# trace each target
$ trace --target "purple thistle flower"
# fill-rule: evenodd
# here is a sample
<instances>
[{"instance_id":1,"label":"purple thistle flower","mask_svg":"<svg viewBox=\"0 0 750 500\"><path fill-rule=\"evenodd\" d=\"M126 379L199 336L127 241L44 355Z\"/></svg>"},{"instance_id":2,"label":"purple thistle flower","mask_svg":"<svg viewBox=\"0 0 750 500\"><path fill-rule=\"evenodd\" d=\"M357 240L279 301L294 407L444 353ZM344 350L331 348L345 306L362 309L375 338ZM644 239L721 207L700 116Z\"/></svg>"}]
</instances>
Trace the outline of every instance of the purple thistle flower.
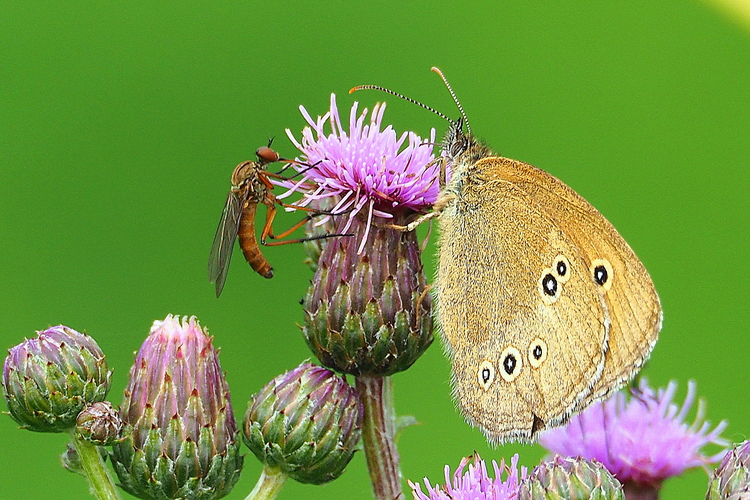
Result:
<instances>
[{"instance_id":1,"label":"purple thistle flower","mask_svg":"<svg viewBox=\"0 0 750 500\"><path fill-rule=\"evenodd\" d=\"M527 475L527 467L521 467L519 476L518 463L518 454L514 455L509 466L502 459L499 466L493 459L492 463L495 479L490 478L485 463L476 452L473 457L464 457L451 478L449 465L445 465L445 486L431 486L426 477L424 481L428 494L423 493L420 485L409 481L415 500L516 500L518 496L519 484ZM503 473L505 473L506 479L502 480ZM468 464L466 473L462 472ZM473 459L473 464L468 463Z\"/></svg>"},{"instance_id":2,"label":"purple thistle flower","mask_svg":"<svg viewBox=\"0 0 750 500\"><path fill-rule=\"evenodd\" d=\"M568 456L578 456L599 461L623 483L628 497L628 490L658 489L665 479L678 475L687 469L717 462L722 458L724 452L708 457L701 453L701 448L710 443L724 447L729 443L719 436L726 426L724 420L711 431L708 422L704 420L705 408L703 401L699 402L694 422L690 425L684 421L694 402L696 392L694 380L688 383L688 392L684 402L680 408L672 401L678 384L674 380L656 393L647 384L644 379L628 400L624 392L617 393L609 400L593 404L587 410L571 419L567 426L551 430L540 437L539 442L552 453Z\"/></svg>"},{"instance_id":3,"label":"purple thistle flower","mask_svg":"<svg viewBox=\"0 0 750 500\"><path fill-rule=\"evenodd\" d=\"M440 167L432 152L436 131L432 129L429 141L425 141L413 132L404 132L398 137L390 124L381 130L385 104L375 104L368 123L365 123L368 109L357 115L358 103L354 103L350 111L349 132L344 129L336 104L335 94L331 94L330 111L314 120L302 105L299 109L310 126L303 129L301 144L287 128L287 135L302 153L301 161L314 167L297 166L303 173L301 180L281 182L291 190L278 198L286 196L295 191L304 191L307 186L314 185L297 204L303 206L334 197L336 204L332 212L346 212L350 221L363 211L367 214L368 226L373 217L394 218L394 213L405 210L423 211L434 203L439 193L438 179ZM366 232L361 239L360 252L367 238ZM325 132L327 122L331 131ZM318 223L326 222L324 217Z\"/></svg>"}]
</instances>

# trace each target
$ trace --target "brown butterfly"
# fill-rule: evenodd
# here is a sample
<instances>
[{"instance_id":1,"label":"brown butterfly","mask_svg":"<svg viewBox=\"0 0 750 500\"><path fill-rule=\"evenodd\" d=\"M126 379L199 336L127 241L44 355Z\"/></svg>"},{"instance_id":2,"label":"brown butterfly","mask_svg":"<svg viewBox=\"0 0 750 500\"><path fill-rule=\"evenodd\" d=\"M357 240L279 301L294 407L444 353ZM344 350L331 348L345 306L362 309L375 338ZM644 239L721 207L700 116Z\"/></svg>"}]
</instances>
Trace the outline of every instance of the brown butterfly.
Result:
<instances>
[{"instance_id":1,"label":"brown butterfly","mask_svg":"<svg viewBox=\"0 0 750 500\"><path fill-rule=\"evenodd\" d=\"M440 227L439 260L436 291L439 321L445 346L452 362L453 393L467 422L480 428L491 443L534 440L539 431L565 423L570 416L626 384L646 361L657 339L663 318L660 303L651 279L644 266L615 228L591 205L559 179L529 164L496 155L471 134L463 109L441 71L433 68L443 79L463 116L455 122L429 107L379 86L361 86L354 89L373 88L401 97L439 114L451 123L442 146L442 190L432 210L402 229L411 230L428 219L437 218ZM450 166L450 180L445 182L445 169Z\"/></svg>"}]
</instances>

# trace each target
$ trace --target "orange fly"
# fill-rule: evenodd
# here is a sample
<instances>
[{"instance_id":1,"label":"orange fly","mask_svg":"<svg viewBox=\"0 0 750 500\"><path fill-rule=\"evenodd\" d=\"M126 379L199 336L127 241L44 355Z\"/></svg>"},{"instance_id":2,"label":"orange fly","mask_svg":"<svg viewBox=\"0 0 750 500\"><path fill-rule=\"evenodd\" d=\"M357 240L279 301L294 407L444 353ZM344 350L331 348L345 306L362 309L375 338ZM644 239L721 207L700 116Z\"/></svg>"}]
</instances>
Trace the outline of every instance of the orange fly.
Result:
<instances>
[{"instance_id":1,"label":"orange fly","mask_svg":"<svg viewBox=\"0 0 750 500\"><path fill-rule=\"evenodd\" d=\"M332 234L290 240L267 242L266 238L283 238L299 228L313 216L328 213L283 203L272 194L273 185L268 178L287 179L281 175L268 172L265 168L267 164L280 161L289 163L292 161L281 158L269 145L256 150L257 161L246 161L237 165L232 174L231 180L232 184L212 245L208 266L208 275L210 283L215 283L217 298L221 293L225 283L235 241L239 237L240 246L247 261L258 274L269 279L273 277L273 269L261 252L255 234L255 217L258 204L267 205L267 215L260 239L261 245L272 246L342 235ZM276 213L276 205L315 212L279 235L273 235L272 223Z\"/></svg>"}]
</instances>

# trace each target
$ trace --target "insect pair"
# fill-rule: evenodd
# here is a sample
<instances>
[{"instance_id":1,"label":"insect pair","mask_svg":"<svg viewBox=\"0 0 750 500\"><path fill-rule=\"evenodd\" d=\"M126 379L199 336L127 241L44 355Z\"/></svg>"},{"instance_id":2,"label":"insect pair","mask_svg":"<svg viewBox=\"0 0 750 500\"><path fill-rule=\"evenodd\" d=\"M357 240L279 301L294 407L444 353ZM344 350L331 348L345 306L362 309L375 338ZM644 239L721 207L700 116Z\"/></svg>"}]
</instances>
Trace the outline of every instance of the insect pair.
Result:
<instances>
[{"instance_id":1,"label":"insect pair","mask_svg":"<svg viewBox=\"0 0 750 500\"><path fill-rule=\"evenodd\" d=\"M325 234L302 238L282 240L314 217L321 215L337 215L329 212L281 202L272 192L274 186L269 179L290 180L280 174L294 163L313 169L316 165L310 165L283 158L270 147L271 140L268 145L256 150L257 161L246 161L239 164L234 170L231 177L232 185L212 245L208 266L209 281L215 284L216 296L220 295L225 283L235 241L238 237L240 246L247 261L258 274L269 279L273 277L273 269L260 250L255 232L255 218L258 205L263 203L267 208L266 220L260 238L260 245L275 246L340 236L347 236L342 234ZM273 233L272 224L276 214L276 205L310 212L307 216L287 230L277 235ZM279 173L271 173L266 170L267 165L276 162L287 163ZM268 238L279 241L267 241ZM304 170L295 175L300 175Z\"/></svg>"}]
</instances>

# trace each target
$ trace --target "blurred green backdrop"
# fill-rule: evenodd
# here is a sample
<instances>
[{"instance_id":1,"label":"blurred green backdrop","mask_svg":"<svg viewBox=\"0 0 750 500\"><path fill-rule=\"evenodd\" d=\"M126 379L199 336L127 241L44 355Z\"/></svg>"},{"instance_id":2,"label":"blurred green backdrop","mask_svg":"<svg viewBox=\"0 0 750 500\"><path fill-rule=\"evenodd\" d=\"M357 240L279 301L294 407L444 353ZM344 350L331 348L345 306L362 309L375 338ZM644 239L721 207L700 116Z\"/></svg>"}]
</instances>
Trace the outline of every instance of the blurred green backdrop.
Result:
<instances>
[{"instance_id":1,"label":"blurred green backdrop","mask_svg":"<svg viewBox=\"0 0 750 500\"><path fill-rule=\"evenodd\" d=\"M613 2L474 1L469 8L438 0L430 2L269 2L197 3L3 2L0 17L0 346L8 348L49 325L63 323L95 336L116 370L110 398L118 405L132 358L153 321L169 314L196 315L216 338L239 418L250 395L275 376L310 356L295 323L303 319L298 301L310 280L299 245L264 249L276 272L274 280L262 280L237 253L220 300L206 279L206 261L233 167L274 135L281 155L295 155L283 129L302 130L301 103L314 115L326 112L331 91L339 95L339 109L348 110L352 85L374 82L405 93L453 116L457 114L447 92L429 67L440 65L454 86L476 131L500 153L545 168L577 190L614 223L648 267L664 304L664 330L644 374L657 386L678 379L683 397L687 380L696 379L712 422L728 419L727 438L739 442L750 435L748 293L750 200L750 39L747 31L707 5L689 0ZM397 412L414 415L423 425L405 431L399 443L405 477L443 482L443 467L476 450L487 460L521 454L521 464L534 466L545 452L537 446L488 447L479 432L466 426L449 398L449 367L437 342L412 369L395 377ZM9 417L0 417L0 498L86 498L86 482L58 467L66 436L21 432ZM320 488L289 483L279 498L371 498L366 468L360 453L341 479ZM433 126L442 134L447 124L417 107L390 98L385 122L426 135ZM662 499L700 498L705 494L706 474L698 470L665 484ZM261 467L250 454L242 479L228 498L242 499L254 484ZM353 96L368 107L386 95L363 92ZM425 255L430 275L435 270L432 244Z\"/></svg>"}]
</instances>

